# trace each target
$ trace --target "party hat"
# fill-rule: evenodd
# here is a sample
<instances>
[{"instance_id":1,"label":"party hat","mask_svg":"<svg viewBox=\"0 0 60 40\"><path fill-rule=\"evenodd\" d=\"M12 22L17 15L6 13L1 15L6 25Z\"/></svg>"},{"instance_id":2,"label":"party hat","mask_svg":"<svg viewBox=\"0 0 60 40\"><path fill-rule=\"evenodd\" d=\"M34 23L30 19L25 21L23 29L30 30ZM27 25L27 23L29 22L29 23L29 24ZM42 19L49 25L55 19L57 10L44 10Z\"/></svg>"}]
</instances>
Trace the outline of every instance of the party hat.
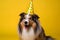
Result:
<instances>
[{"instance_id":1,"label":"party hat","mask_svg":"<svg viewBox=\"0 0 60 40\"><path fill-rule=\"evenodd\" d=\"M33 0L30 0L29 8L28 9L27 14L33 14L34 13L33 6Z\"/></svg>"}]
</instances>

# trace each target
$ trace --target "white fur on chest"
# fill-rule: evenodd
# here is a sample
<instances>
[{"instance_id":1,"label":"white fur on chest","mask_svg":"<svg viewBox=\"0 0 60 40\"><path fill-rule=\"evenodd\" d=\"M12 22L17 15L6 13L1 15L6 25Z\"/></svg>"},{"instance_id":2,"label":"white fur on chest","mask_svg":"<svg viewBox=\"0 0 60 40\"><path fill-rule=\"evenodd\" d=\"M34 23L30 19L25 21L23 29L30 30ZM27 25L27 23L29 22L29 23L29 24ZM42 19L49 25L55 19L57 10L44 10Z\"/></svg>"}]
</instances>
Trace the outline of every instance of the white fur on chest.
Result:
<instances>
[{"instance_id":1,"label":"white fur on chest","mask_svg":"<svg viewBox=\"0 0 60 40\"><path fill-rule=\"evenodd\" d=\"M35 36L33 28L30 28L28 32L26 32L28 31L24 28L22 32L22 40L34 40L35 38Z\"/></svg>"}]
</instances>

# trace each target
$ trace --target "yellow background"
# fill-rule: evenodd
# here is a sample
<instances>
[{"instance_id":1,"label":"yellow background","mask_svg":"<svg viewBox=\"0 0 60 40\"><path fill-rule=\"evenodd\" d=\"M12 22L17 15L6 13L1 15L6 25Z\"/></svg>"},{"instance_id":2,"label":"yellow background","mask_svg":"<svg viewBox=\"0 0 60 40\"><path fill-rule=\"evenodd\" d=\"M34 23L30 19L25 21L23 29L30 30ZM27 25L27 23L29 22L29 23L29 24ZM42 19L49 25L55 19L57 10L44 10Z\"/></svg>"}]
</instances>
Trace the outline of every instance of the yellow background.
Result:
<instances>
[{"instance_id":1,"label":"yellow background","mask_svg":"<svg viewBox=\"0 0 60 40\"><path fill-rule=\"evenodd\" d=\"M29 0L0 0L0 40L19 40L18 35L18 31L17 26L18 28L19 17L20 19L19 14L22 12L26 12L28 10L29 4ZM49 35L53 37L54 38L56 38L56 40L60 40L60 14L59 10L60 12L59 8L60 10L59 5L59 0L33 0L34 10L34 12L40 16L40 20L41 24L43 27L45 31L46 35Z\"/></svg>"}]
</instances>

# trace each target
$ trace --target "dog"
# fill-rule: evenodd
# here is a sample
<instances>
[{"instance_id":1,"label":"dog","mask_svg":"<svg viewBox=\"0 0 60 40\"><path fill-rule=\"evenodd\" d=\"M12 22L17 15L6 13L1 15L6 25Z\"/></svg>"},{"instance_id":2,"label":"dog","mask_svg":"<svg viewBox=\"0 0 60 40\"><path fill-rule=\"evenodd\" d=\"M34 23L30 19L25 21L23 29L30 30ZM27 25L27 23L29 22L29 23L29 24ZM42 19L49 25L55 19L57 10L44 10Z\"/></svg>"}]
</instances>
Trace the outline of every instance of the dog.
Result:
<instances>
[{"instance_id":1,"label":"dog","mask_svg":"<svg viewBox=\"0 0 60 40\"><path fill-rule=\"evenodd\" d=\"M27 13L22 12L22 14L21 12L19 16L20 16L18 27L19 35L20 40L53 40L53 38L49 36L46 36L44 30L40 24L39 19L38 21L39 17L39 16L35 14L33 14L31 15L30 13L27 19Z\"/></svg>"}]
</instances>

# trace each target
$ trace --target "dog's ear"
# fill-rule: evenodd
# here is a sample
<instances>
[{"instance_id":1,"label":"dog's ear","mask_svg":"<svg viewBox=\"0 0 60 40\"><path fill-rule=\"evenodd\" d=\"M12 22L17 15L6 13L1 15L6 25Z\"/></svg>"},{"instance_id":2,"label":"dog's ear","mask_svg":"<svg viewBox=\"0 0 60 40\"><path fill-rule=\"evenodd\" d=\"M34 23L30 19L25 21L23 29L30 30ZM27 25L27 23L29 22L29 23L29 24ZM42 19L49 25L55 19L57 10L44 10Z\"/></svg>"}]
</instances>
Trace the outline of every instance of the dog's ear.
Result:
<instances>
[{"instance_id":1,"label":"dog's ear","mask_svg":"<svg viewBox=\"0 0 60 40\"><path fill-rule=\"evenodd\" d=\"M32 19L37 19L38 21L39 17L39 16L35 14L33 14L32 17Z\"/></svg>"},{"instance_id":2,"label":"dog's ear","mask_svg":"<svg viewBox=\"0 0 60 40\"><path fill-rule=\"evenodd\" d=\"M22 12L22 14L21 12L19 16L24 17L24 15L27 13Z\"/></svg>"}]
</instances>

